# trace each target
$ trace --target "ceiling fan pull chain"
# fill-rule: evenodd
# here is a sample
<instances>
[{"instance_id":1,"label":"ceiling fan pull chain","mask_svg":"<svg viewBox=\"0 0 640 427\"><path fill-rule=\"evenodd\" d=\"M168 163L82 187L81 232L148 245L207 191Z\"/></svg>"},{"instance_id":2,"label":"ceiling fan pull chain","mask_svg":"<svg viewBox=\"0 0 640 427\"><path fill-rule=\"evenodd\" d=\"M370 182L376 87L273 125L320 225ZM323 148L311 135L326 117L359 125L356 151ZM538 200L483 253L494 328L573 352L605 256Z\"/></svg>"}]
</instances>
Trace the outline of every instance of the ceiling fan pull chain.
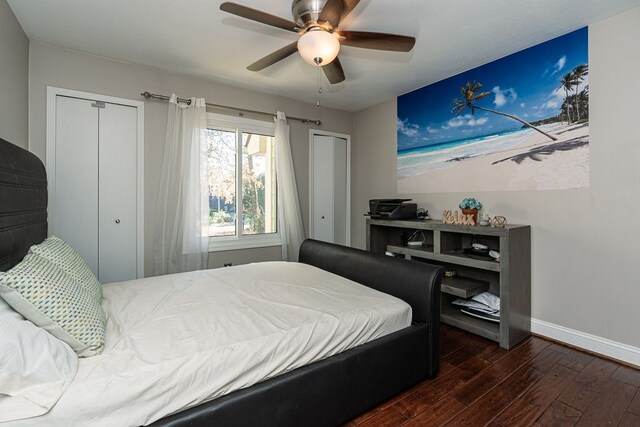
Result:
<instances>
[{"instance_id":1,"label":"ceiling fan pull chain","mask_svg":"<svg viewBox=\"0 0 640 427\"><path fill-rule=\"evenodd\" d=\"M322 88L320 84L320 67L316 67L316 75L317 93L318 93L316 105L318 109L318 113L319 113L320 105L320 97L322 93Z\"/></svg>"}]
</instances>

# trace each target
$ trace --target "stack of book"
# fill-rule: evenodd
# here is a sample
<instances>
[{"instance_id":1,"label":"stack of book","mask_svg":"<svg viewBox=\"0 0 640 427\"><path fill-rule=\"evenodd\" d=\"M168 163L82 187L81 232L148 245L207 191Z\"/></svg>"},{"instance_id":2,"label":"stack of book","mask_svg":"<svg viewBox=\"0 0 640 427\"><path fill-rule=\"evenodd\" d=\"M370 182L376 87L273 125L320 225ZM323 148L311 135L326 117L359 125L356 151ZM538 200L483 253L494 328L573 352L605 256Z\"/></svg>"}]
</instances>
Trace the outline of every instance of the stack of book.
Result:
<instances>
[{"instance_id":1,"label":"stack of book","mask_svg":"<svg viewBox=\"0 0 640 427\"><path fill-rule=\"evenodd\" d=\"M500 298L488 292L482 292L468 299L458 298L451 303L460 307L461 307L461 312L465 314L494 322L500 322Z\"/></svg>"}]
</instances>

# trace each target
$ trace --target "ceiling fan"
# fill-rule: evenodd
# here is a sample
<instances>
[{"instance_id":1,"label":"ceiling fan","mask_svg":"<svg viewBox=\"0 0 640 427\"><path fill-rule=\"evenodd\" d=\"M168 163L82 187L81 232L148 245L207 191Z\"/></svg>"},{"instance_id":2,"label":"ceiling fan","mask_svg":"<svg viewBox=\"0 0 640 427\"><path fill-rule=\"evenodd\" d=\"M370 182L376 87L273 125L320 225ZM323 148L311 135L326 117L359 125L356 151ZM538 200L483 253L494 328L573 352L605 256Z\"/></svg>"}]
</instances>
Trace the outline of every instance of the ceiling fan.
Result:
<instances>
[{"instance_id":1,"label":"ceiling fan","mask_svg":"<svg viewBox=\"0 0 640 427\"><path fill-rule=\"evenodd\" d=\"M231 2L225 2L220 5L221 10L241 17L300 34L298 41L292 43L260 59L246 68L251 71L259 71L274 64L298 51L306 62L322 68L330 83L335 84L345 80L344 70L337 56L341 45L346 46L388 51L409 52L415 44L415 37L372 32L342 30L339 26L346 16L356 7L360 0L293 0L292 7L293 21L289 20Z\"/></svg>"}]
</instances>

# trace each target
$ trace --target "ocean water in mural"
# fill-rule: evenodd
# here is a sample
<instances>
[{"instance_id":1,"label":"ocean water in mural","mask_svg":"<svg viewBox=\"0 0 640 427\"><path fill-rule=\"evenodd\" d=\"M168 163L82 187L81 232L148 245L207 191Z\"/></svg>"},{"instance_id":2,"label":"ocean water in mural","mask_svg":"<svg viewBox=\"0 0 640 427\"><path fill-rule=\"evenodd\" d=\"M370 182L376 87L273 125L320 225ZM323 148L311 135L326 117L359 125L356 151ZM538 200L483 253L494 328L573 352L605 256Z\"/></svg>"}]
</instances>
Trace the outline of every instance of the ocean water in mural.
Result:
<instances>
[{"instance_id":1,"label":"ocean water in mural","mask_svg":"<svg viewBox=\"0 0 640 427\"><path fill-rule=\"evenodd\" d=\"M398 97L397 148L398 191L406 193L513 190L542 190L584 188L589 186L589 100L588 29L584 28Z\"/></svg>"}]
</instances>

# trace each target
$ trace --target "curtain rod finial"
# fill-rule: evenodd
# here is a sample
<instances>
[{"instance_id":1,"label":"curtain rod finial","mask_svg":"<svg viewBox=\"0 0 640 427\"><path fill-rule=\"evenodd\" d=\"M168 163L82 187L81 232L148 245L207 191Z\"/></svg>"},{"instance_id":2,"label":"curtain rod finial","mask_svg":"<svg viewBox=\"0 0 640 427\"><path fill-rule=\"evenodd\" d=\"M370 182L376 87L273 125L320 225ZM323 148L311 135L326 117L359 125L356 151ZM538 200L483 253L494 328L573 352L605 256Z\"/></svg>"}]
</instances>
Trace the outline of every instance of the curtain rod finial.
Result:
<instances>
[{"instance_id":1,"label":"curtain rod finial","mask_svg":"<svg viewBox=\"0 0 640 427\"><path fill-rule=\"evenodd\" d=\"M151 97L151 93L147 91L144 92L140 94L147 99L149 99Z\"/></svg>"}]
</instances>

